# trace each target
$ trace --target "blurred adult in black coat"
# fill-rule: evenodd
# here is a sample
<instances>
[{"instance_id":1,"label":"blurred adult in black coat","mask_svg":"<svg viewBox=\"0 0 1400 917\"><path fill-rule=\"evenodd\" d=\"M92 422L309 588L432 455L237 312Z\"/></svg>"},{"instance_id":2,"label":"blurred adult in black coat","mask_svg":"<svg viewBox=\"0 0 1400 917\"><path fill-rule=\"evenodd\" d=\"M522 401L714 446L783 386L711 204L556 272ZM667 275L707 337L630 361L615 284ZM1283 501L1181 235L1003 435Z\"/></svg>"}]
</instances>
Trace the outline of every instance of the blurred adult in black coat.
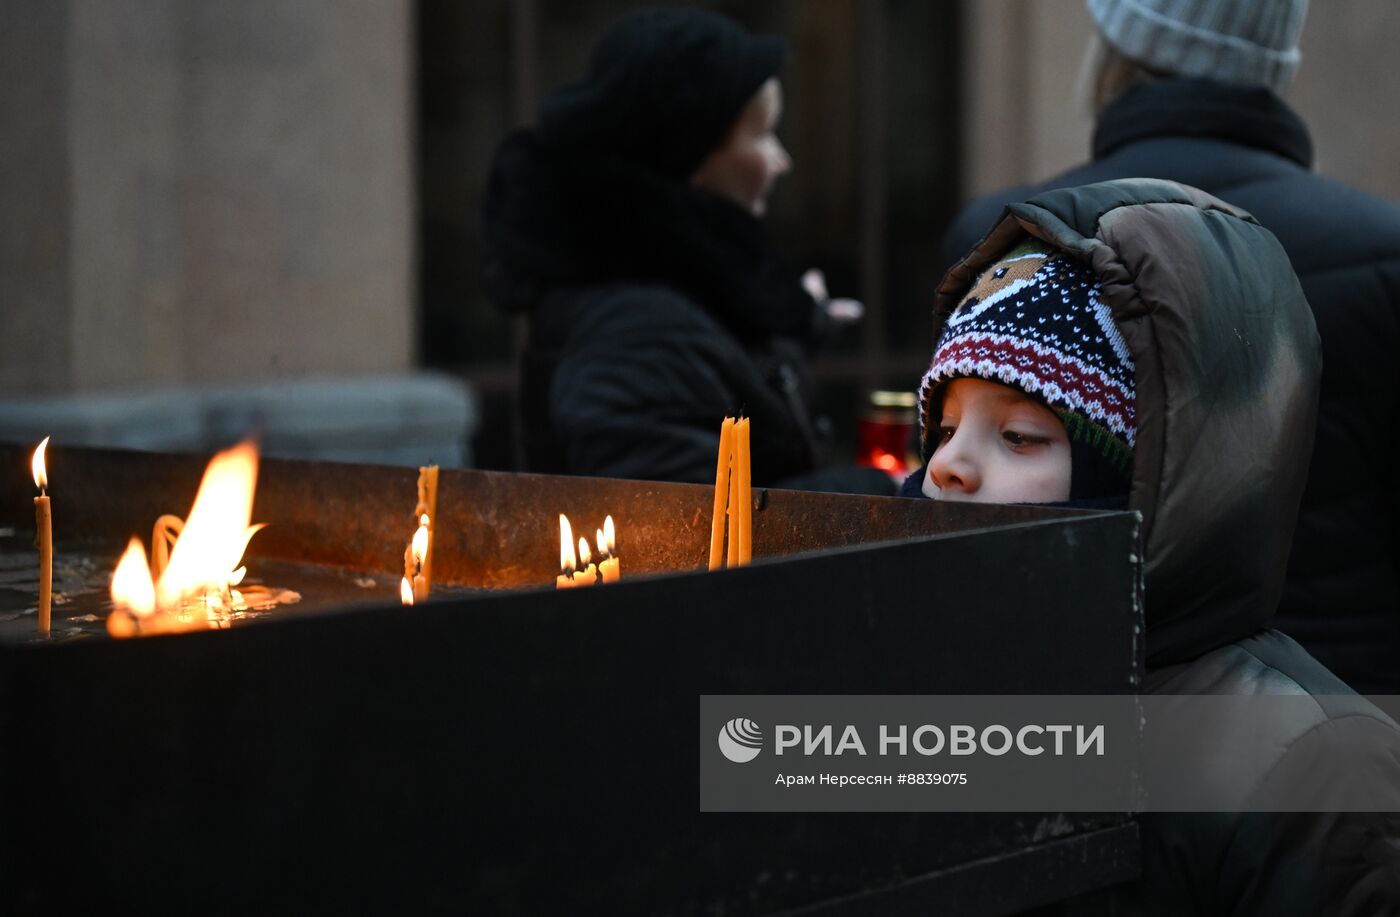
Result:
<instances>
[{"instance_id":1,"label":"blurred adult in black coat","mask_svg":"<svg viewBox=\"0 0 1400 917\"><path fill-rule=\"evenodd\" d=\"M525 458L529 470L689 482L713 481L722 417L742 412L752 418L752 480L756 484L892 494L894 486L880 471L824 468L826 448L825 422L812 411L804 351L833 321L829 300L816 295L769 250L760 222L772 184L792 165L774 131L783 107L778 73L786 50L781 38L751 35L723 16L694 9L652 9L625 16L599 41L585 76L545 97L535 127L508 136L497 152L484 204L483 225L489 256L484 284L495 302L529 316L521 395Z\"/></svg>"},{"instance_id":2,"label":"blurred adult in black coat","mask_svg":"<svg viewBox=\"0 0 1400 917\"><path fill-rule=\"evenodd\" d=\"M1098 114L1091 161L1039 185L1008 189L973 202L948 232L941 258L950 266L976 243L1007 201L1027 199L1044 190L1128 177L1162 178L1192 185L1248 211L1277 236L1291 260L1320 330L1324 359L1315 447L1275 626L1294 637L1322 662L1362 693L1400 693L1400 547L1395 520L1400 508L1400 479L1394 464L1400 385L1394 354L1400 351L1400 207L1312 173L1313 145L1303 120L1279 97L1297 67L1306 0L1088 0L1099 31L1093 91Z\"/></svg>"}]
</instances>

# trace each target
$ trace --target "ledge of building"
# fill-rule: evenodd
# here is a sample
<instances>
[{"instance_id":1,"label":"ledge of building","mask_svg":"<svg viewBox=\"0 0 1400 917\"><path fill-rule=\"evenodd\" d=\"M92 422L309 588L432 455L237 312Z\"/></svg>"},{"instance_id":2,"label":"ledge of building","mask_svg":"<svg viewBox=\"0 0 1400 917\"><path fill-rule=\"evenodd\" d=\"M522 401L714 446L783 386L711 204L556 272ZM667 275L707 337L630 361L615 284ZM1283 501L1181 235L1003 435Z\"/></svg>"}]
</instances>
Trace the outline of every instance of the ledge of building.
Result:
<instances>
[{"instance_id":1,"label":"ledge of building","mask_svg":"<svg viewBox=\"0 0 1400 917\"><path fill-rule=\"evenodd\" d=\"M475 393L465 382L447 375L422 373L405 375L310 378L241 386L174 388L108 392L56 397L0 397L0 439L24 442L52 435L55 444L175 452L215 451L252 432L259 436L262 454L272 457L398 465L437 464L446 467L471 467L471 442L481 419Z\"/></svg>"}]
</instances>

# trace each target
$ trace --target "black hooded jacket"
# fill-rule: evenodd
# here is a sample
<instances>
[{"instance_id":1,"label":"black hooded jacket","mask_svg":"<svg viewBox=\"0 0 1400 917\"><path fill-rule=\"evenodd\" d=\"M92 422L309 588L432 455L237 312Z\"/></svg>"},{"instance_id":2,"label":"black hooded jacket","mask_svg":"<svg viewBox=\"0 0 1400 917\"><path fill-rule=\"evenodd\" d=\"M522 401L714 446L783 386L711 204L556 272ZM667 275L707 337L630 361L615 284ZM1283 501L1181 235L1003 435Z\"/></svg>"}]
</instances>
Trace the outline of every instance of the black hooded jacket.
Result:
<instances>
[{"instance_id":1,"label":"black hooded jacket","mask_svg":"<svg viewBox=\"0 0 1400 917\"><path fill-rule=\"evenodd\" d=\"M755 216L725 200L692 187L687 179L704 156L720 145L743 105L782 61L779 40L748 35L728 20L702 10L646 10L625 18L600 42L587 75L545 99L538 128L513 133L496 152L483 211L483 228L490 255L485 274L486 293L500 305L529 316L520 398L527 469L535 471L702 483L713 480L721 420L743 412L753 421L752 474L754 484L891 493L883 473L869 469L820 470L827 453L826 423L813 412L804 350L826 330L826 314L771 249Z\"/></svg>"},{"instance_id":2,"label":"black hooded jacket","mask_svg":"<svg viewBox=\"0 0 1400 917\"><path fill-rule=\"evenodd\" d=\"M754 483L770 484L818 467L823 446L808 404L802 339L812 331L816 303L767 251L757 220L726 201L626 165L552 150L527 131L508 139L499 152L484 214L494 259L488 267L487 289L495 300L530 316L520 398L527 468L534 471L702 483L712 479L722 417L746 412L754 424Z\"/></svg>"},{"instance_id":3,"label":"black hooded jacket","mask_svg":"<svg viewBox=\"0 0 1400 917\"><path fill-rule=\"evenodd\" d=\"M1151 814L1143 816L1144 876L1123 894L1127 913L1161 915L1295 915L1400 913L1400 787L1400 729L1290 639L1268 628L1281 589L1313 435L1320 361L1317 329L1279 241L1245 213L1197 190L1168 182L1138 179L1056 190L1010 206L985 239L951 269L937 291L934 335L982 271L1028 232L1092 267L1136 365L1137 436L1129 507L1143 515L1147 694L1310 695L1315 702L1271 720L1230 723L1206 741L1237 752L1225 763L1238 794L1225 808L1242 809L1280 775L1304 770L1323 786L1346 784L1376 812L1352 814Z\"/></svg>"},{"instance_id":4,"label":"black hooded jacket","mask_svg":"<svg viewBox=\"0 0 1400 917\"><path fill-rule=\"evenodd\" d=\"M948 232L942 255L948 265L972 247L1008 201L1028 199L1043 190L1139 176L1167 179L1196 187L1248 211L1278 238L1291 260L1316 321L1324 354L1316 443L1276 623L1358 691L1376 694L1400 694L1400 548L1393 520L1400 511L1400 475L1395 474L1396 417L1400 407L1400 377L1395 356L1400 347L1400 208L1312 173L1312 143L1302 119L1267 89L1226 86L1206 81L1177 79L1134 87L1106 108L1096 126L1092 161L1036 187L1011 188L972 203Z\"/></svg>"}]
</instances>

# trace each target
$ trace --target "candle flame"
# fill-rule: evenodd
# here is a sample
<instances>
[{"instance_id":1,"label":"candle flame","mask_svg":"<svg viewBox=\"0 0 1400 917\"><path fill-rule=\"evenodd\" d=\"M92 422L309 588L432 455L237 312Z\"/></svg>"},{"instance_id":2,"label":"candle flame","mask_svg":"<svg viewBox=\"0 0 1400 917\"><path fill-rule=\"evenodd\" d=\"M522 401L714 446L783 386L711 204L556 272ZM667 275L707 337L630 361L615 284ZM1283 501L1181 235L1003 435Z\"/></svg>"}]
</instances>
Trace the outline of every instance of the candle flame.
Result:
<instances>
[{"instance_id":1,"label":"candle flame","mask_svg":"<svg viewBox=\"0 0 1400 917\"><path fill-rule=\"evenodd\" d=\"M560 514L560 565L562 572L566 575L572 575L577 568L577 561L574 551L572 529L569 521L564 514Z\"/></svg>"},{"instance_id":2,"label":"candle flame","mask_svg":"<svg viewBox=\"0 0 1400 917\"><path fill-rule=\"evenodd\" d=\"M46 489L48 483L45 457L46 449L51 437L45 437L34 452L31 465L35 485L42 490Z\"/></svg>"},{"instance_id":3,"label":"candle flame","mask_svg":"<svg viewBox=\"0 0 1400 917\"><path fill-rule=\"evenodd\" d=\"M249 540L262 527L249 525L258 469L258 453L255 443L247 441L215 455L208 465L184 527L173 549L167 566L156 585L157 604L163 608L178 606L188 596L227 588L233 571L238 567Z\"/></svg>"},{"instance_id":4,"label":"candle flame","mask_svg":"<svg viewBox=\"0 0 1400 917\"><path fill-rule=\"evenodd\" d=\"M407 577L401 578L400 595L402 604L410 606L414 604L414 597L412 585Z\"/></svg>"},{"instance_id":5,"label":"candle flame","mask_svg":"<svg viewBox=\"0 0 1400 917\"><path fill-rule=\"evenodd\" d=\"M159 633L229 625L232 612L243 606L243 594L232 588L242 582L248 570L240 561L252 537L266 525L249 525L259 457L255 443L247 442L214 455L206 469L186 523L175 516L161 516L153 536L162 548L174 542L163 570L154 579L140 538L133 537L112 578L111 595L116 610L108 619L108 630L115 637L136 635L136 619L148 618L138 632Z\"/></svg>"},{"instance_id":6,"label":"candle flame","mask_svg":"<svg viewBox=\"0 0 1400 917\"><path fill-rule=\"evenodd\" d=\"M604 524L602 532L599 538L599 549L604 552L610 557L616 554L616 538L614 521L612 515L607 515Z\"/></svg>"},{"instance_id":7,"label":"candle flame","mask_svg":"<svg viewBox=\"0 0 1400 917\"><path fill-rule=\"evenodd\" d=\"M112 601L116 607L128 609L137 618L147 617L155 611L155 589L152 582L146 552L140 539L133 536L113 575L110 589Z\"/></svg>"},{"instance_id":8,"label":"candle flame","mask_svg":"<svg viewBox=\"0 0 1400 917\"><path fill-rule=\"evenodd\" d=\"M578 548L579 566L586 567L591 562L591 556L588 544L585 538L580 537L578 543Z\"/></svg>"},{"instance_id":9,"label":"candle flame","mask_svg":"<svg viewBox=\"0 0 1400 917\"><path fill-rule=\"evenodd\" d=\"M416 566L421 569L428 552L429 538L429 518L427 514L423 514L420 518L420 523L411 540L411 551Z\"/></svg>"}]
</instances>

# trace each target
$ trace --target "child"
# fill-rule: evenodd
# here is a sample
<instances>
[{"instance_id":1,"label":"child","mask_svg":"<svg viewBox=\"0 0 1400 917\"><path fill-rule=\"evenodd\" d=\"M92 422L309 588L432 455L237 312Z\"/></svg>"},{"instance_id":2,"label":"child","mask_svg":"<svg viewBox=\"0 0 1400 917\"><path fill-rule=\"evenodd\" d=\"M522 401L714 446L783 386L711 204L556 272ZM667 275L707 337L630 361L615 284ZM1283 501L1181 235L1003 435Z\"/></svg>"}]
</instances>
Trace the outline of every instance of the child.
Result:
<instances>
[{"instance_id":1,"label":"child","mask_svg":"<svg viewBox=\"0 0 1400 917\"><path fill-rule=\"evenodd\" d=\"M1074 259L1055 255L1047 244L1032 239L1018 245L982 274L948 321L932 364L921 385L921 418L926 450L934 450L921 481L921 493L937 499L989 502L1087 503L1126 508L1135 428L1133 363L1108 307L1102 302L1092 270Z\"/></svg>"},{"instance_id":2,"label":"child","mask_svg":"<svg viewBox=\"0 0 1400 917\"><path fill-rule=\"evenodd\" d=\"M1276 721L1231 724L1231 784L1243 788L1226 813L1143 815L1143 877L1122 894L1133 915L1400 913L1400 729L1284 635L1266 627L1278 600L1311 445L1320 362L1316 329L1288 259L1274 237L1245 213L1194 189L1168 182L1133 179L1048 192L1009 209L983 242L945 276L934 307L936 353L922 387L923 471L906 482L905 494L951 500L1122 506L1142 515L1148 694L1312 694L1316 705L1273 714ZM1249 814L1245 811L1279 774L1296 773L1302 761L1320 786L1345 786L1371 811Z\"/></svg>"}]
</instances>

